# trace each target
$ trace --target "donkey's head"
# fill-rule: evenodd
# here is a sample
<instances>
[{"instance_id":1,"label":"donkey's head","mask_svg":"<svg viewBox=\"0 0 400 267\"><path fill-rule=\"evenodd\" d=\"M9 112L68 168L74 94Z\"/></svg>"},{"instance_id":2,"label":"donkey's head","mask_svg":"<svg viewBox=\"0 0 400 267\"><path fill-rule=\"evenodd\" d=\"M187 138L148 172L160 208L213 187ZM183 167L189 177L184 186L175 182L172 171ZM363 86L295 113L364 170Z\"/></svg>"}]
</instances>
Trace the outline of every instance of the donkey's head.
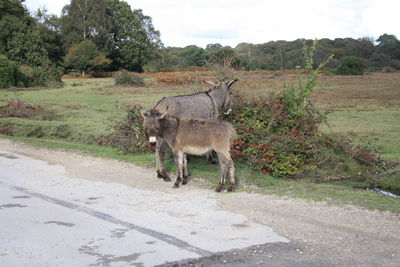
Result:
<instances>
[{"instance_id":1,"label":"donkey's head","mask_svg":"<svg viewBox=\"0 0 400 267\"><path fill-rule=\"evenodd\" d=\"M233 79L235 80L227 81L229 82L224 81L216 83L209 81L203 81L206 83L214 87L211 89L217 92L214 96L220 110L221 109L227 116L232 110L232 106L231 108L232 102L232 97L231 86L239 79Z\"/></svg>"},{"instance_id":2,"label":"donkey's head","mask_svg":"<svg viewBox=\"0 0 400 267\"><path fill-rule=\"evenodd\" d=\"M159 112L152 110L148 110L150 111L141 111L144 121L144 129L146 137L149 141L151 145L155 145L157 141L157 138L161 137L162 133L161 124L161 120L164 119L165 114L160 114Z\"/></svg>"}]
</instances>

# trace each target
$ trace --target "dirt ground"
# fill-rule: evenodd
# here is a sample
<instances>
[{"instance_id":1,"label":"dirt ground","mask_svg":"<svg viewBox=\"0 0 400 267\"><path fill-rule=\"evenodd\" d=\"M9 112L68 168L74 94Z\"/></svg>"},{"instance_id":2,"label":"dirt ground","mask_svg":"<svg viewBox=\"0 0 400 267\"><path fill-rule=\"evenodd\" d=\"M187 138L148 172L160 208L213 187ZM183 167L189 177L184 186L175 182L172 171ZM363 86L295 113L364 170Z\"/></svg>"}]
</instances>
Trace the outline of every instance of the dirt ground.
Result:
<instances>
[{"instance_id":1,"label":"dirt ground","mask_svg":"<svg viewBox=\"0 0 400 267\"><path fill-rule=\"evenodd\" d=\"M274 266L332 266L336 265L355 266L400 266L400 216L389 212L370 211L353 206L331 206L325 203L251 193L215 193L211 187L204 181L189 181L189 185L176 189L172 189L172 182L167 183L157 178L152 167L144 168L128 163L110 159L97 158L78 153L34 148L27 145L0 139L0 149L21 154L46 161L51 164L61 164L72 174L90 180L117 183L136 188L164 192L173 195L182 192L194 191L205 195L216 200L220 209L245 215L251 220L271 227L279 234L291 240L290 244L266 244L240 250L233 250L210 257L167 264L173 266L195 266L208 265L251 266L255 265Z\"/></svg>"}]
</instances>

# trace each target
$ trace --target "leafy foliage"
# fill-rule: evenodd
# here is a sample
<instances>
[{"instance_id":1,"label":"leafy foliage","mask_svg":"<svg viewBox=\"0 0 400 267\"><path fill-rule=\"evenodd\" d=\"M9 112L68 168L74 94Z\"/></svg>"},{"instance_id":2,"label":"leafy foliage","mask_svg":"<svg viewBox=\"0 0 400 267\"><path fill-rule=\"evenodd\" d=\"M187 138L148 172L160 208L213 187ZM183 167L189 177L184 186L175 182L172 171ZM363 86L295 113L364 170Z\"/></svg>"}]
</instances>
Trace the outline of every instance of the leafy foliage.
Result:
<instances>
[{"instance_id":1,"label":"leafy foliage","mask_svg":"<svg viewBox=\"0 0 400 267\"><path fill-rule=\"evenodd\" d=\"M4 55L0 55L0 88L6 88L17 85L16 84L18 70L18 67L16 63L10 60Z\"/></svg>"},{"instance_id":2,"label":"leafy foliage","mask_svg":"<svg viewBox=\"0 0 400 267\"><path fill-rule=\"evenodd\" d=\"M56 85L61 85L61 74L60 69L55 66L51 61L45 48L44 41L39 33L39 27L34 19L29 14L22 4L22 1L5 0L1 2L0 7L2 16L0 18L0 51L8 60L2 57L2 67L8 70L3 75L1 87L17 86ZM10 72L14 72L12 80ZM3 80L7 79L7 83ZM18 69L15 71L15 66Z\"/></svg>"},{"instance_id":3,"label":"leafy foliage","mask_svg":"<svg viewBox=\"0 0 400 267\"><path fill-rule=\"evenodd\" d=\"M105 52L109 49L107 46L110 42L109 32L111 28L111 20L106 11L106 4L105 0L71 0L70 4L63 7L61 19L60 18L61 26L61 32L67 49L77 43L87 40L94 42L97 46Z\"/></svg>"},{"instance_id":4,"label":"leafy foliage","mask_svg":"<svg viewBox=\"0 0 400 267\"><path fill-rule=\"evenodd\" d=\"M112 47L110 55L114 63L113 68L116 69L126 69L130 71L134 71L139 72L143 71L142 67L155 55L155 51L162 46L160 38L160 33L153 28L151 17L144 15L141 10L131 10L131 8L127 2L118 0L107 0L106 2L108 15L111 19L112 28L110 30L110 34L112 42Z\"/></svg>"},{"instance_id":5,"label":"leafy foliage","mask_svg":"<svg viewBox=\"0 0 400 267\"><path fill-rule=\"evenodd\" d=\"M65 59L65 66L81 71L83 76L87 71L96 70L100 69L112 62L104 56L101 52L99 52L96 46L92 41L87 40L81 42L78 44L72 45L68 51L67 55Z\"/></svg>"},{"instance_id":6,"label":"leafy foliage","mask_svg":"<svg viewBox=\"0 0 400 267\"><path fill-rule=\"evenodd\" d=\"M347 57L343 57L340 64L337 69L336 72L337 74L346 75L363 75L365 70L366 70L366 64L364 60L358 57L354 56L351 56Z\"/></svg>"}]
</instances>

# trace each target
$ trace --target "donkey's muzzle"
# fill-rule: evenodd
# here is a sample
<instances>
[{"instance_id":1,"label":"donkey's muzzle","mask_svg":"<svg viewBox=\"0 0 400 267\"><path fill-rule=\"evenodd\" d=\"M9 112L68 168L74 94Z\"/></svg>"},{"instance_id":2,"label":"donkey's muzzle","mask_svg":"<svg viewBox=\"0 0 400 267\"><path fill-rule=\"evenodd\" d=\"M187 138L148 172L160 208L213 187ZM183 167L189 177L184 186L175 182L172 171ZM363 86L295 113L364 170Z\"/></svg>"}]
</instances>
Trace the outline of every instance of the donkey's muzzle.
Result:
<instances>
[{"instance_id":1,"label":"donkey's muzzle","mask_svg":"<svg viewBox=\"0 0 400 267\"><path fill-rule=\"evenodd\" d=\"M224 113L225 115L229 115L232 111L232 108L230 108L225 112Z\"/></svg>"},{"instance_id":2,"label":"donkey's muzzle","mask_svg":"<svg viewBox=\"0 0 400 267\"><path fill-rule=\"evenodd\" d=\"M150 138L149 136L149 141L150 145L155 146L156 144L156 137L152 136Z\"/></svg>"}]
</instances>

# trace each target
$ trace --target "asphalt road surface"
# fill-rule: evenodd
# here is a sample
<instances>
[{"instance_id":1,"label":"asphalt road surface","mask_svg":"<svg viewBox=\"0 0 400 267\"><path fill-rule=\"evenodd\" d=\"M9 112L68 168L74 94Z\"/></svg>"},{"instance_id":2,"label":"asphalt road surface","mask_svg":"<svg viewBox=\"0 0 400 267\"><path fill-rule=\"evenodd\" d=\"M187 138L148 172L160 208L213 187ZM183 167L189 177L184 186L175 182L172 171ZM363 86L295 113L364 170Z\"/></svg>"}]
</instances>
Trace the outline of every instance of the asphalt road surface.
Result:
<instances>
[{"instance_id":1,"label":"asphalt road surface","mask_svg":"<svg viewBox=\"0 0 400 267\"><path fill-rule=\"evenodd\" d=\"M168 194L126 187L122 185L90 181L68 176L61 165L51 165L44 161L4 151L0 154L0 239L0 258L1 266L76 266L101 265L120 266L134 264L150 266L184 259L211 256L217 252L259 244L279 242L289 242L289 240L277 234L270 228L250 221L242 215L216 209L215 203L200 195L194 196L181 195L172 199Z\"/></svg>"},{"instance_id":2,"label":"asphalt road surface","mask_svg":"<svg viewBox=\"0 0 400 267\"><path fill-rule=\"evenodd\" d=\"M205 181L190 181L188 185L172 190L172 183L166 183L156 177L152 166L145 168L114 160L96 158L76 153L33 148L26 145L0 140L0 266L152 266L156 265L171 266L400 266L400 215L386 212L370 211L351 206L336 206L283 197L244 193L215 193Z\"/></svg>"}]
</instances>

